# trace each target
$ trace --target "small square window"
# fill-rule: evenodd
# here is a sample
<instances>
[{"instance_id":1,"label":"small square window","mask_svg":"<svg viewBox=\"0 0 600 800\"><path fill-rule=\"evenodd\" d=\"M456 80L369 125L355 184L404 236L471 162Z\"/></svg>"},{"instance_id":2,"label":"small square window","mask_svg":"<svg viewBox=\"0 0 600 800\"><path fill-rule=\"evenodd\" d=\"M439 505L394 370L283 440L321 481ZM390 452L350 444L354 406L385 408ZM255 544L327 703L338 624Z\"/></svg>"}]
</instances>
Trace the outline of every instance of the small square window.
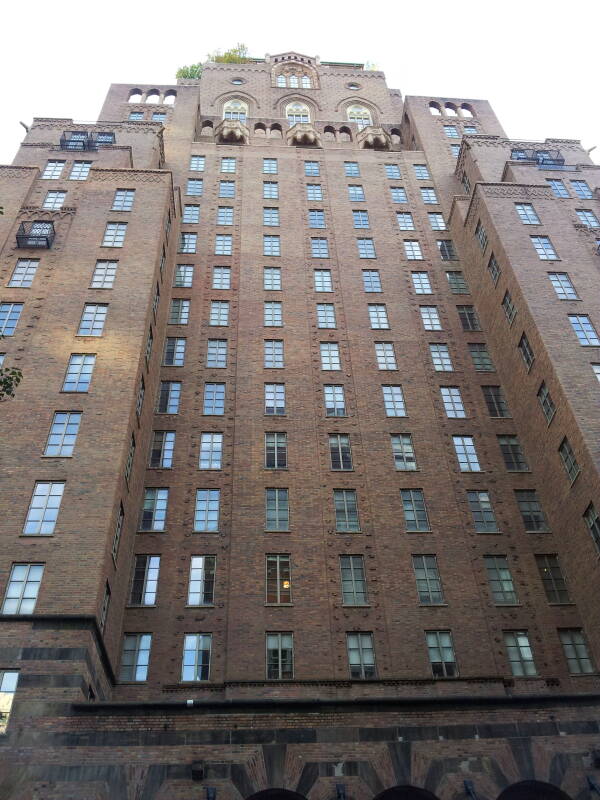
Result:
<instances>
[{"instance_id":1,"label":"small square window","mask_svg":"<svg viewBox=\"0 0 600 800\"><path fill-rule=\"evenodd\" d=\"M278 170L278 163L276 158L263 158L263 170L262 170L264 174L277 174Z\"/></svg>"},{"instance_id":2,"label":"small square window","mask_svg":"<svg viewBox=\"0 0 600 800\"><path fill-rule=\"evenodd\" d=\"M348 185L348 197L351 202L357 202L365 200L364 189L362 185Z\"/></svg>"},{"instance_id":3,"label":"small square window","mask_svg":"<svg viewBox=\"0 0 600 800\"><path fill-rule=\"evenodd\" d=\"M374 293L383 291L382 290L380 275L378 270L362 270L363 286L365 292Z\"/></svg>"},{"instance_id":4,"label":"small square window","mask_svg":"<svg viewBox=\"0 0 600 800\"><path fill-rule=\"evenodd\" d=\"M318 292L331 292L333 291L331 270L314 270L314 290Z\"/></svg>"},{"instance_id":5,"label":"small square window","mask_svg":"<svg viewBox=\"0 0 600 800\"><path fill-rule=\"evenodd\" d=\"M263 289L269 291L278 291L282 289L281 269L277 267L263 267Z\"/></svg>"},{"instance_id":6,"label":"small square window","mask_svg":"<svg viewBox=\"0 0 600 800\"><path fill-rule=\"evenodd\" d=\"M356 176L360 176L359 164L356 162L344 162L344 172L345 176L349 176L351 177Z\"/></svg>"},{"instance_id":7,"label":"small square window","mask_svg":"<svg viewBox=\"0 0 600 800\"><path fill-rule=\"evenodd\" d=\"M221 180L219 183L219 197L224 198L231 198L235 197L235 182L231 181Z\"/></svg>"},{"instance_id":8,"label":"small square window","mask_svg":"<svg viewBox=\"0 0 600 800\"><path fill-rule=\"evenodd\" d=\"M403 187L390 187L391 198L393 203L403 204L408 202L406 191Z\"/></svg>"},{"instance_id":9,"label":"small square window","mask_svg":"<svg viewBox=\"0 0 600 800\"><path fill-rule=\"evenodd\" d=\"M319 162L315 161L305 161L304 164L305 172L305 176L320 176L320 166Z\"/></svg>"},{"instance_id":10,"label":"small square window","mask_svg":"<svg viewBox=\"0 0 600 800\"><path fill-rule=\"evenodd\" d=\"M386 177L390 179L396 179L401 177L399 165L395 164L385 164L385 169Z\"/></svg>"}]
</instances>

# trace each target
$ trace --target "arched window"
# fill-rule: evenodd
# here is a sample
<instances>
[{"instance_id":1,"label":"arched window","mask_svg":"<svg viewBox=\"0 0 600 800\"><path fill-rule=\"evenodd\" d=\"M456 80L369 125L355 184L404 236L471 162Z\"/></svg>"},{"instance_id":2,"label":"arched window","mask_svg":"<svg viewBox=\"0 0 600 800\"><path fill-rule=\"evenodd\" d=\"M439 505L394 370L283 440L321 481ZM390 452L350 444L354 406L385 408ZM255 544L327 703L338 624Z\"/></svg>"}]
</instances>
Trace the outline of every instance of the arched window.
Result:
<instances>
[{"instance_id":1,"label":"arched window","mask_svg":"<svg viewBox=\"0 0 600 800\"><path fill-rule=\"evenodd\" d=\"M450 103L446 103L445 106L445 115L454 117L458 116L456 107L454 104Z\"/></svg>"},{"instance_id":2,"label":"arched window","mask_svg":"<svg viewBox=\"0 0 600 800\"><path fill-rule=\"evenodd\" d=\"M441 111L440 106L437 102L433 101L429 103L429 110L431 114L437 116L441 115Z\"/></svg>"},{"instance_id":3,"label":"arched window","mask_svg":"<svg viewBox=\"0 0 600 800\"><path fill-rule=\"evenodd\" d=\"M158 104L160 101L159 95L157 91L158 90L150 90L146 98L146 103L153 104Z\"/></svg>"},{"instance_id":4,"label":"arched window","mask_svg":"<svg viewBox=\"0 0 600 800\"><path fill-rule=\"evenodd\" d=\"M277 87L284 88L286 87L286 80L285 75L281 74L279 76L278 74L276 81Z\"/></svg>"},{"instance_id":5,"label":"arched window","mask_svg":"<svg viewBox=\"0 0 600 800\"><path fill-rule=\"evenodd\" d=\"M299 102L291 103L286 107L286 115L290 125L294 125L298 123L310 123L310 112L307 106Z\"/></svg>"},{"instance_id":6,"label":"arched window","mask_svg":"<svg viewBox=\"0 0 600 800\"><path fill-rule=\"evenodd\" d=\"M294 75L290 75L289 78L289 86L292 88L297 88L299 87L299 83L298 76Z\"/></svg>"},{"instance_id":7,"label":"arched window","mask_svg":"<svg viewBox=\"0 0 600 800\"><path fill-rule=\"evenodd\" d=\"M307 75L303 75L301 79L301 84L302 88L311 88L311 80L309 76Z\"/></svg>"},{"instance_id":8,"label":"arched window","mask_svg":"<svg viewBox=\"0 0 600 800\"><path fill-rule=\"evenodd\" d=\"M239 99L231 99L224 105L223 114L223 118L229 120L238 120L245 124L248 113L248 105Z\"/></svg>"},{"instance_id":9,"label":"arched window","mask_svg":"<svg viewBox=\"0 0 600 800\"><path fill-rule=\"evenodd\" d=\"M165 104L174 104L176 99L176 92L174 91L170 91L165 94L164 101Z\"/></svg>"},{"instance_id":10,"label":"arched window","mask_svg":"<svg viewBox=\"0 0 600 800\"><path fill-rule=\"evenodd\" d=\"M468 104L464 103L460 106L461 114L464 117L471 118L475 115L474 114L472 109Z\"/></svg>"},{"instance_id":11,"label":"arched window","mask_svg":"<svg viewBox=\"0 0 600 800\"><path fill-rule=\"evenodd\" d=\"M364 128L372 124L371 112L363 106L354 105L348 108L347 114L349 122L354 123L358 126L359 130Z\"/></svg>"},{"instance_id":12,"label":"arched window","mask_svg":"<svg viewBox=\"0 0 600 800\"><path fill-rule=\"evenodd\" d=\"M130 94L128 100L128 102L133 103L140 103L142 99L142 95L139 89L133 89Z\"/></svg>"}]
</instances>

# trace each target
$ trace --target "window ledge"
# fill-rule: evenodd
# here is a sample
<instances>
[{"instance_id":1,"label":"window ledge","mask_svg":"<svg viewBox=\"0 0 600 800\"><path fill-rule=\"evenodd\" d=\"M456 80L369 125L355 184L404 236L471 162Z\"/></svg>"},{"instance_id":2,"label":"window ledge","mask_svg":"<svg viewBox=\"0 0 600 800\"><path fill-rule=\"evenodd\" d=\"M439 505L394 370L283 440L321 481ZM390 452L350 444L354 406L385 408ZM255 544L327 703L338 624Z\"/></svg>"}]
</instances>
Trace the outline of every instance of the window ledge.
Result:
<instances>
[{"instance_id":1,"label":"window ledge","mask_svg":"<svg viewBox=\"0 0 600 800\"><path fill-rule=\"evenodd\" d=\"M183 607L189 609L197 609L214 608L217 606L213 603L212 604L208 604L192 605L187 604Z\"/></svg>"},{"instance_id":2,"label":"window ledge","mask_svg":"<svg viewBox=\"0 0 600 800\"><path fill-rule=\"evenodd\" d=\"M265 602L264 605L266 607L293 607L294 603L271 603Z\"/></svg>"},{"instance_id":3,"label":"window ledge","mask_svg":"<svg viewBox=\"0 0 600 800\"><path fill-rule=\"evenodd\" d=\"M449 607L449 603L419 603L419 607L424 608L444 608Z\"/></svg>"},{"instance_id":4,"label":"window ledge","mask_svg":"<svg viewBox=\"0 0 600 800\"><path fill-rule=\"evenodd\" d=\"M265 534L266 533L283 533L288 534L292 532L288 529L284 530L285 529L264 529Z\"/></svg>"},{"instance_id":5,"label":"window ledge","mask_svg":"<svg viewBox=\"0 0 600 800\"><path fill-rule=\"evenodd\" d=\"M50 538L54 536L54 533L48 534L38 534L40 533L32 534L20 533L18 538L23 538L27 539L32 538Z\"/></svg>"},{"instance_id":6,"label":"window ledge","mask_svg":"<svg viewBox=\"0 0 600 800\"><path fill-rule=\"evenodd\" d=\"M137 604L132 604L130 603L125 606L126 609L136 609L155 608L157 607L157 603L145 605Z\"/></svg>"},{"instance_id":7,"label":"window ledge","mask_svg":"<svg viewBox=\"0 0 600 800\"><path fill-rule=\"evenodd\" d=\"M137 529L136 533L141 534L154 534L156 533L163 534L167 532L167 529L157 530L147 530Z\"/></svg>"},{"instance_id":8,"label":"window ledge","mask_svg":"<svg viewBox=\"0 0 600 800\"><path fill-rule=\"evenodd\" d=\"M43 455L39 456L42 458L49 459L69 458L73 458L73 456L61 455L55 455L57 456L41 454Z\"/></svg>"},{"instance_id":9,"label":"window ledge","mask_svg":"<svg viewBox=\"0 0 600 800\"><path fill-rule=\"evenodd\" d=\"M371 604L351 604L343 603L341 608L372 608Z\"/></svg>"}]
</instances>

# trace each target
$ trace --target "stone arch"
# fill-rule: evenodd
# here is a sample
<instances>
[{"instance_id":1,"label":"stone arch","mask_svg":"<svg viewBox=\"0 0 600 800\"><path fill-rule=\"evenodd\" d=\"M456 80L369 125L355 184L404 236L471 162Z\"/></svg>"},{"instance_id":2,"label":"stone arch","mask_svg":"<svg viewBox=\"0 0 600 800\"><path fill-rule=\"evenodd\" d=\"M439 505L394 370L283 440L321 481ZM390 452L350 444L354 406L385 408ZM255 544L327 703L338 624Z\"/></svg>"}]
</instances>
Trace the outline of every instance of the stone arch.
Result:
<instances>
[{"instance_id":1,"label":"stone arch","mask_svg":"<svg viewBox=\"0 0 600 800\"><path fill-rule=\"evenodd\" d=\"M460 107L460 112L461 116L468 118L472 118L476 115L471 105L467 103L462 103Z\"/></svg>"},{"instance_id":2,"label":"stone arch","mask_svg":"<svg viewBox=\"0 0 600 800\"><path fill-rule=\"evenodd\" d=\"M265 124L259 122L254 125L254 135L257 136L266 137L267 132Z\"/></svg>"},{"instance_id":3,"label":"stone arch","mask_svg":"<svg viewBox=\"0 0 600 800\"><path fill-rule=\"evenodd\" d=\"M455 104L450 102L446 102L444 108L445 115L451 117L457 117L458 113L457 108Z\"/></svg>"},{"instance_id":4,"label":"stone arch","mask_svg":"<svg viewBox=\"0 0 600 800\"><path fill-rule=\"evenodd\" d=\"M333 127L328 125L324 129L324 140L329 141L336 141L336 132Z\"/></svg>"},{"instance_id":5,"label":"stone arch","mask_svg":"<svg viewBox=\"0 0 600 800\"><path fill-rule=\"evenodd\" d=\"M390 134L392 141L392 145L402 145L402 136L401 132L399 128L393 128L390 130Z\"/></svg>"},{"instance_id":6,"label":"stone arch","mask_svg":"<svg viewBox=\"0 0 600 800\"><path fill-rule=\"evenodd\" d=\"M165 93L163 101L166 104L174 104L176 100L177 94L178 93L174 90L170 90Z\"/></svg>"},{"instance_id":7,"label":"stone arch","mask_svg":"<svg viewBox=\"0 0 600 800\"><path fill-rule=\"evenodd\" d=\"M249 796L246 800L307 800L304 796L296 792L281 788L271 788L257 792Z\"/></svg>"},{"instance_id":8,"label":"stone arch","mask_svg":"<svg viewBox=\"0 0 600 800\"><path fill-rule=\"evenodd\" d=\"M429 104L429 110L432 115L437 116L441 116L442 113L440 104L439 103L435 101L431 101Z\"/></svg>"},{"instance_id":9,"label":"stone arch","mask_svg":"<svg viewBox=\"0 0 600 800\"><path fill-rule=\"evenodd\" d=\"M202 123L201 130L201 136L213 136L213 125L212 121L207 120Z\"/></svg>"},{"instance_id":10,"label":"stone arch","mask_svg":"<svg viewBox=\"0 0 600 800\"><path fill-rule=\"evenodd\" d=\"M352 141L352 134L350 130L347 126L342 126L339 130L339 140L346 142Z\"/></svg>"},{"instance_id":11,"label":"stone arch","mask_svg":"<svg viewBox=\"0 0 600 800\"><path fill-rule=\"evenodd\" d=\"M439 800L436 796L428 790L408 785L401 785L386 789L375 797L374 800Z\"/></svg>"},{"instance_id":12,"label":"stone arch","mask_svg":"<svg viewBox=\"0 0 600 800\"><path fill-rule=\"evenodd\" d=\"M559 788L551 784L535 780L526 780L514 784L504 789L499 796L497 800L571 800L570 796Z\"/></svg>"},{"instance_id":13,"label":"stone arch","mask_svg":"<svg viewBox=\"0 0 600 800\"><path fill-rule=\"evenodd\" d=\"M135 88L130 90L128 100L129 103L140 103L142 100L142 94L141 89Z\"/></svg>"},{"instance_id":14,"label":"stone arch","mask_svg":"<svg viewBox=\"0 0 600 800\"><path fill-rule=\"evenodd\" d=\"M270 126L269 133L271 138L283 138L281 125L278 123L274 123Z\"/></svg>"},{"instance_id":15,"label":"stone arch","mask_svg":"<svg viewBox=\"0 0 600 800\"><path fill-rule=\"evenodd\" d=\"M149 89L146 94L145 103L150 104L160 104L160 92L156 89Z\"/></svg>"}]
</instances>

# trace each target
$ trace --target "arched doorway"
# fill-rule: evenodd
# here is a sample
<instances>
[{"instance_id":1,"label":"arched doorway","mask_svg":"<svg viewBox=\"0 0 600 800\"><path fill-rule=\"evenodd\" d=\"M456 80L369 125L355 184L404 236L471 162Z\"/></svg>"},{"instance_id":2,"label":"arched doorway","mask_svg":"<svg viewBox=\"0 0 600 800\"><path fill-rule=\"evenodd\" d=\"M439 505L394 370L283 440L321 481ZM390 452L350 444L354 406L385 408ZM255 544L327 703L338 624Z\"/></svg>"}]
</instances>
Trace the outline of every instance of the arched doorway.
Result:
<instances>
[{"instance_id":1,"label":"arched doorway","mask_svg":"<svg viewBox=\"0 0 600 800\"><path fill-rule=\"evenodd\" d=\"M437 800L436 796L427 790L408 785L391 787L385 790L375 797L374 800Z\"/></svg>"},{"instance_id":2,"label":"arched doorway","mask_svg":"<svg viewBox=\"0 0 600 800\"><path fill-rule=\"evenodd\" d=\"M567 794L557 787L544 782L532 780L527 780L512 785L502 791L497 800L572 800Z\"/></svg>"},{"instance_id":3,"label":"arched doorway","mask_svg":"<svg viewBox=\"0 0 600 800\"><path fill-rule=\"evenodd\" d=\"M302 795L293 791L288 790L281 788L271 788L257 792L245 799L248 800L306 800L306 798Z\"/></svg>"}]
</instances>

